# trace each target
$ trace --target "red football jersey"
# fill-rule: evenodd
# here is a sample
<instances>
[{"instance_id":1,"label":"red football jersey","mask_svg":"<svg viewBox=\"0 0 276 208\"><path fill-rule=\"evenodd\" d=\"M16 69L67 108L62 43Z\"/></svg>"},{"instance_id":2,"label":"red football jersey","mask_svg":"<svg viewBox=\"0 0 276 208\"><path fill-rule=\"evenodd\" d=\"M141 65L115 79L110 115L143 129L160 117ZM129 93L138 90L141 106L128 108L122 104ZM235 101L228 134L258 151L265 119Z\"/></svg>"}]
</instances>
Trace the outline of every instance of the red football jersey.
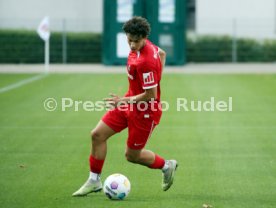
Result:
<instances>
[{"instance_id":1,"label":"red football jersey","mask_svg":"<svg viewBox=\"0 0 276 208\"><path fill-rule=\"evenodd\" d=\"M158 124L160 120L162 112L160 101L160 97L161 93L160 88L160 84L162 73L162 66L160 58L158 52L158 47L152 43L147 39L145 46L139 51L130 51L127 62L127 72L129 83L129 89L125 96L134 96L143 93L147 89L157 87L157 98L154 103L148 105L148 109L144 110L141 106L142 111L137 108L137 104L134 105L134 112L141 111L139 112L144 112L144 115L147 114L153 119L155 124Z\"/></svg>"}]
</instances>

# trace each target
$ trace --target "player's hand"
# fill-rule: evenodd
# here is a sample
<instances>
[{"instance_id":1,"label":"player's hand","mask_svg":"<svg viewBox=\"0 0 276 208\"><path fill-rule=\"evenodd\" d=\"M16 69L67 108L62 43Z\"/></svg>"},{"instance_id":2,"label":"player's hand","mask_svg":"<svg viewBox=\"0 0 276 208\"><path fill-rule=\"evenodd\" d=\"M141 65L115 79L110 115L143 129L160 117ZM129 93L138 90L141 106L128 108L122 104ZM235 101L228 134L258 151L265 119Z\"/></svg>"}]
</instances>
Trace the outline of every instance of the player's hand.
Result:
<instances>
[{"instance_id":1,"label":"player's hand","mask_svg":"<svg viewBox=\"0 0 276 208\"><path fill-rule=\"evenodd\" d=\"M107 102L105 103L114 107L116 107L121 104L122 104L121 97L120 97L117 95L112 93L108 94L112 97L106 98L104 98L104 101Z\"/></svg>"}]
</instances>

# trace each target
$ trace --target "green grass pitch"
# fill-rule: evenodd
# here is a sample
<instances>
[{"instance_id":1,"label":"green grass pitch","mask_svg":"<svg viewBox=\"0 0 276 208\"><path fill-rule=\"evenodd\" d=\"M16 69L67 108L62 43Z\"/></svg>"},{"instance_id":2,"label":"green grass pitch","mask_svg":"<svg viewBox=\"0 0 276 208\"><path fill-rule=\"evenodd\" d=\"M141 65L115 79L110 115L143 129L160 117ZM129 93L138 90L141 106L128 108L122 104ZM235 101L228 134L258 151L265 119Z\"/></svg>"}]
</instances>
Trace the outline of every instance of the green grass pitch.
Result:
<instances>
[{"instance_id":1,"label":"green grass pitch","mask_svg":"<svg viewBox=\"0 0 276 208\"><path fill-rule=\"evenodd\" d=\"M138 208L144 207L153 208L201 208L203 204L209 204L216 208L271 208L276 206L276 75L202 75L164 74L162 82L162 99L169 102L170 110L163 113L161 123L155 130L146 147L169 159L174 158L178 160L179 165L174 184L168 192L161 191L161 172L127 162L124 157L124 152L127 133L125 131L111 138L108 143L108 154L103 170L102 179L113 173L119 172L126 175L130 180L132 187L129 197L123 201L111 201L105 197L103 193L91 194L86 197L74 198L70 196L87 178L89 169L88 160L90 145L89 134L104 112L87 112L81 109L76 113L73 108L62 112L60 105L53 113L44 110L43 103L46 98L55 98L59 102L64 97L85 101L101 100L111 92L122 95L128 87L127 79L124 74L105 75L101 74L55 74L1 94L0 95L0 207L21 208L55 207L60 208L74 207L89 208L125 207ZM207 100L214 96L216 100L226 100L233 97L233 112L194 112L176 111L176 101L178 97L193 100ZM35 75L22 75L0 74L0 88Z\"/></svg>"}]
</instances>

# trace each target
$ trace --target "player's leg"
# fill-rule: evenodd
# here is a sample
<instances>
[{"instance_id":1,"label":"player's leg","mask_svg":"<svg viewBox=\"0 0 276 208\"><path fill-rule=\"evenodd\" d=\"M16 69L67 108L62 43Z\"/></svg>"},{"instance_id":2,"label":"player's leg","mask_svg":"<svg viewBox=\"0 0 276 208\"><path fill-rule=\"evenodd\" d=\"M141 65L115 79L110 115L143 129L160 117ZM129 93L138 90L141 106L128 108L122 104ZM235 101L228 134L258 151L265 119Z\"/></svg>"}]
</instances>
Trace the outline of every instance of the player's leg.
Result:
<instances>
[{"instance_id":1,"label":"player's leg","mask_svg":"<svg viewBox=\"0 0 276 208\"><path fill-rule=\"evenodd\" d=\"M86 181L80 189L75 192L74 192L72 196L83 196L88 194L88 193L101 191L100 190L102 189L102 184L100 178L100 176L106 155L107 145L106 143L108 138L109 138L116 133L115 131L102 121L100 120L96 127L91 131L91 137L92 141L91 146L91 154L89 158L90 168L90 172L88 180Z\"/></svg>"},{"instance_id":2,"label":"player's leg","mask_svg":"<svg viewBox=\"0 0 276 208\"><path fill-rule=\"evenodd\" d=\"M153 152L149 150L143 149L132 149L128 147L127 146L125 155L127 160L130 162L135 163L149 167L151 167L154 169L162 169L165 164L165 160L161 157L157 155Z\"/></svg>"},{"instance_id":3,"label":"player's leg","mask_svg":"<svg viewBox=\"0 0 276 208\"><path fill-rule=\"evenodd\" d=\"M133 122L129 122L129 136L127 142L126 155L126 159L130 162L140 164L148 167L152 169L161 169L163 174L162 185L163 190L165 191L169 189L173 183L174 176L177 166L177 162L174 160L166 160L160 156L149 150L144 149L145 146L155 126L153 121L143 119L143 120L139 122L143 124L141 125L136 123L132 126Z\"/></svg>"},{"instance_id":4,"label":"player's leg","mask_svg":"<svg viewBox=\"0 0 276 208\"><path fill-rule=\"evenodd\" d=\"M101 172L106 155L107 151L107 140L113 135L117 133L105 123L101 120L100 120L96 127L91 131L91 140L92 138L91 147L91 154L89 159L90 167L90 173L91 179L96 180L98 179Z\"/></svg>"},{"instance_id":5,"label":"player's leg","mask_svg":"<svg viewBox=\"0 0 276 208\"><path fill-rule=\"evenodd\" d=\"M134 119L129 121L128 126L128 135L126 153L125 155L127 160L130 162L137 163L146 166L150 167L153 166L153 168L160 169L164 166L165 162L165 160L161 157L157 155L153 152L149 150L144 149L145 146L153 131L155 127L154 121L148 118L141 117L141 118L137 117L139 118L135 120Z\"/></svg>"},{"instance_id":6,"label":"player's leg","mask_svg":"<svg viewBox=\"0 0 276 208\"><path fill-rule=\"evenodd\" d=\"M146 166L152 169L161 169L163 174L162 181L162 188L165 192L166 191L170 188L173 183L174 175L178 165L176 160L166 160L160 156L149 150L144 149L140 150L135 150L128 147L126 149L126 159L130 162L135 163Z\"/></svg>"},{"instance_id":7,"label":"player's leg","mask_svg":"<svg viewBox=\"0 0 276 208\"><path fill-rule=\"evenodd\" d=\"M91 132L92 145L91 146L91 154L89 158L90 168L90 172L89 177L85 184L77 191L72 196L81 196L86 195L91 192L96 192L102 190L102 184L100 178L100 176L106 155L107 149L107 141L111 136L127 127L127 121L124 112L118 110L117 108L113 110L109 111L104 115L102 119L98 124Z\"/></svg>"}]
</instances>

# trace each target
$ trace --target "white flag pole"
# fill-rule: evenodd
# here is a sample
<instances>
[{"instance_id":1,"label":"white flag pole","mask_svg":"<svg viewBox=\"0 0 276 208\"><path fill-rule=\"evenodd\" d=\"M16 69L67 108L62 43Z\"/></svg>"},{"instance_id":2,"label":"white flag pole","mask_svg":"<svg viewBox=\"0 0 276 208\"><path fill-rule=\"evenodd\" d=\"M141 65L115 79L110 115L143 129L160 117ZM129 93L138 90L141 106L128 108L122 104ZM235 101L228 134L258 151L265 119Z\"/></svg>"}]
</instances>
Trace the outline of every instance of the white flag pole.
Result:
<instances>
[{"instance_id":1,"label":"white flag pole","mask_svg":"<svg viewBox=\"0 0 276 208\"><path fill-rule=\"evenodd\" d=\"M49 58L50 53L49 48L50 50L49 46L50 47L49 43L49 39L45 40L45 55L44 59L45 65L45 73L48 73L49 71L49 66L50 56Z\"/></svg>"}]
</instances>

